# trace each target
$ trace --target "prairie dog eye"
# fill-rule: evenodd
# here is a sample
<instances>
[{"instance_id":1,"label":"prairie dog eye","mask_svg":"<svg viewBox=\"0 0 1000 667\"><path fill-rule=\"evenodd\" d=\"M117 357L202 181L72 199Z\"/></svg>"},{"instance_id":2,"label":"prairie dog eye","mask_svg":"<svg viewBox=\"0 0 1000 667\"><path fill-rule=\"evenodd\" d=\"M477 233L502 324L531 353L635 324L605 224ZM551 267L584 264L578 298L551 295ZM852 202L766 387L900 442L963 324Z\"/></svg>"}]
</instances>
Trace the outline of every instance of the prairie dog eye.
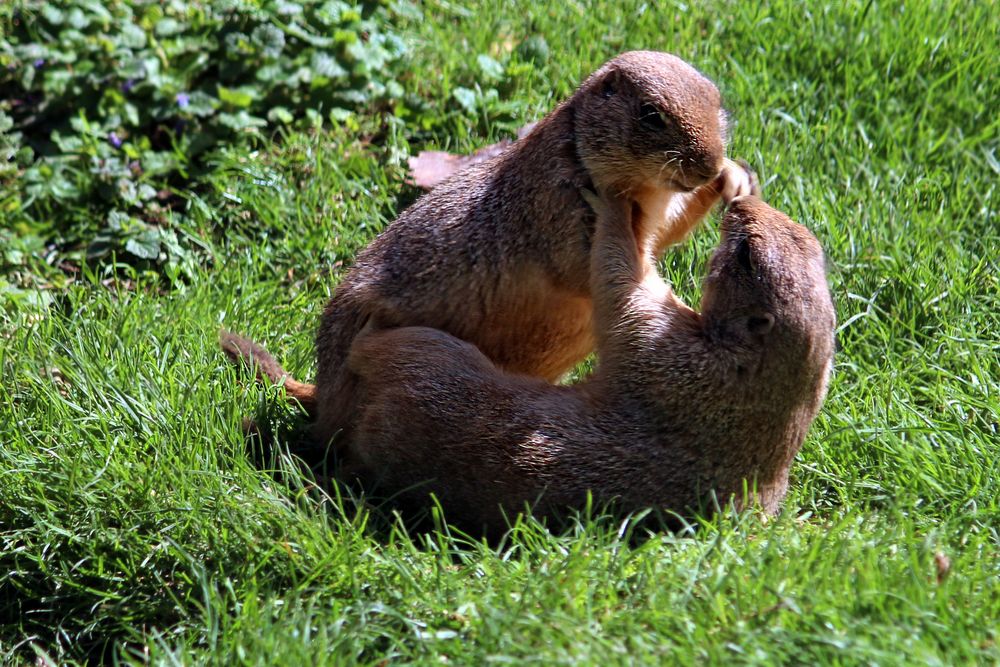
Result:
<instances>
[{"instance_id":1,"label":"prairie dog eye","mask_svg":"<svg viewBox=\"0 0 1000 667\"><path fill-rule=\"evenodd\" d=\"M647 103L643 103L640 107L639 114L639 119L642 124L652 129L660 130L664 130L672 125L672 121L668 115L651 104Z\"/></svg>"}]
</instances>

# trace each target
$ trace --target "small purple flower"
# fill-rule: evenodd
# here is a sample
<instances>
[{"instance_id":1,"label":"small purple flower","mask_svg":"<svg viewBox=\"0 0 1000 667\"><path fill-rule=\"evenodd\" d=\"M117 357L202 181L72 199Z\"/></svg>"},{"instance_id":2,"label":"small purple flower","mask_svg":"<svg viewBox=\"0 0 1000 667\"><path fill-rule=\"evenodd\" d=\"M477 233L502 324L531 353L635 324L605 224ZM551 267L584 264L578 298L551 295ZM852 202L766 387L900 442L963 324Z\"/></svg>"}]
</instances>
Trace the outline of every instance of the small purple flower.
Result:
<instances>
[{"instance_id":1,"label":"small purple flower","mask_svg":"<svg viewBox=\"0 0 1000 667\"><path fill-rule=\"evenodd\" d=\"M186 93L178 93L175 98L178 106L182 109L186 108L189 105L190 101L189 95Z\"/></svg>"},{"instance_id":2,"label":"small purple flower","mask_svg":"<svg viewBox=\"0 0 1000 667\"><path fill-rule=\"evenodd\" d=\"M45 64L46 60L42 58L38 58L40 59L36 59L33 63L34 68L40 68Z\"/></svg>"},{"instance_id":3,"label":"small purple flower","mask_svg":"<svg viewBox=\"0 0 1000 667\"><path fill-rule=\"evenodd\" d=\"M123 92L127 93L133 88L135 84L135 80L130 78L123 82L120 87Z\"/></svg>"},{"instance_id":4,"label":"small purple flower","mask_svg":"<svg viewBox=\"0 0 1000 667\"><path fill-rule=\"evenodd\" d=\"M111 132L108 136L108 140L111 145L116 148L120 148L123 142L122 141L115 132Z\"/></svg>"}]
</instances>

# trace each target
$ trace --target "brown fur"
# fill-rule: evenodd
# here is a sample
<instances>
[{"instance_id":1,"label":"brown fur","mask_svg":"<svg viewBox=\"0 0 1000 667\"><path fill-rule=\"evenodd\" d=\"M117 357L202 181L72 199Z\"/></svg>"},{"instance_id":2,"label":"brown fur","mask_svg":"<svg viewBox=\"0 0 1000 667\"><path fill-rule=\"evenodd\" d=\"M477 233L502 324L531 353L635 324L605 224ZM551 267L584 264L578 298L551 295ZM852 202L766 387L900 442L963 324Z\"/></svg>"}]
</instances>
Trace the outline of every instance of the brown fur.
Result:
<instances>
[{"instance_id":1,"label":"brown fur","mask_svg":"<svg viewBox=\"0 0 1000 667\"><path fill-rule=\"evenodd\" d=\"M243 363L255 371L260 381L275 384L283 384L288 395L297 400L307 411L312 412L316 410L315 386L299 382L290 376L267 351L260 346L228 331L224 330L220 333L220 344L224 352L236 363Z\"/></svg>"},{"instance_id":2,"label":"brown fur","mask_svg":"<svg viewBox=\"0 0 1000 667\"><path fill-rule=\"evenodd\" d=\"M683 61L666 53L628 52L606 63L524 137L497 157L469 167L418 200L362 252L325 310L317 338L318 372L314 393L317 436L324 441L342 431L347 435L358 407L357 379L345 361L356 336L363 330L419 325L437 328L472 343L502 369L556 380L594 349L589 261L594 215L579 193L583 186L627 192L643 207L638 242L647 266L668 244L680 241L720 198L750 192L747 172L724 157L725 120L716 86ZM311 385L294 385L284 380L290 395L306 405ZM272 378L286 377L279 367Z\"/></svg>"},{"instance_id":3,"label":"brown fur","mask_svg":"<svg viewBox=\"0 0 1000 667\"><path fill-rule=\"evenodd\" d=\"M710 262L700 314L683 305L664 285L652 284L637 249L628 205L618 200L604 207L597 225L590 270L599 365L591 379L574 387L558 387L539 379L503 372L472 345L438 330L416 326L368 333L356 341L349 360L365 396L361 417L348 446L359 476L406 503L425 503L433 491L450 519L471 530L502 531L508 518L532 504L536 517L555 517L586 504L588 491L598 504L613 503L626 512L651 507L685 513L732 500L738 507L757 502L768 513L776 512L787 490L789 468L825 395L833 355L835 317L826 280L822 249L807 230L753 196L736 199L724 218L721 242Z\"/></svg>"}]
</instances>

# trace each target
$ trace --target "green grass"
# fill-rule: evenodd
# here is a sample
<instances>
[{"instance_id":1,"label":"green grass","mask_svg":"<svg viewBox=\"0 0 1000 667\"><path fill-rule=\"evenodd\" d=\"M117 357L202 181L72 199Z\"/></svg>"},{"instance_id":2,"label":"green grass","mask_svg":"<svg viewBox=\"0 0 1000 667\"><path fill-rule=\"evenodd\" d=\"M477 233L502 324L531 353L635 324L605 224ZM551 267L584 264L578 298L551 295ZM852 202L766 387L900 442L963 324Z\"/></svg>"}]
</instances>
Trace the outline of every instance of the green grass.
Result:
<instances>
[{"instance_id":1,"label":"green grass","mask_svg":"<svg viewBox=\"0 0 1000 667\"><path fill-rule=\"evenodd\" d=\"M572 3L469 6L433 2L402 28L414 47L406 88L443 109L439 124L426 128L362 117L361 131L291 134L253 154L233 153L220 162L213 180L227 207L204 218L230 221L203 240L213 261L182 288L165 293L124 266L86 269L44 307L25 300L0 313L0 660L277 664L414 662L932 664L1000 664L1000 222L997 215L1000 15L987 3L773 5L623 2L588 8ZM262 341L300 377L314 371L312 339L321 309L351 259L416 193L404 184L400 157L426 147L475 148L544 113L600 62L621 50L640 47L677 52L718 82L735 120L731 152L757 167L770 202L813 229L827 250L840 325L836 372L827 402L795 464L785 513L771 521L749 513L707 521L695 534L630 539L627 528L598 518L558 536L524 521L503 544L492 548L441 532L415 536L346 500L318 493L287 456L272 457L262 471L245 449L239 420L262 412L289 426L299 419L276 390L258 388L218 352L215 333L222 324ZM693 302L717 232L711 222L663 262L663 272ZM474 118L449 106L455 87L472 87L479 52L508 63L508 74ZM506 53L532 34L545 35L550 56L532 66L511 66ZM937 572L936 554L950 560L948 572Z\"/></svg>"}]
</instances>

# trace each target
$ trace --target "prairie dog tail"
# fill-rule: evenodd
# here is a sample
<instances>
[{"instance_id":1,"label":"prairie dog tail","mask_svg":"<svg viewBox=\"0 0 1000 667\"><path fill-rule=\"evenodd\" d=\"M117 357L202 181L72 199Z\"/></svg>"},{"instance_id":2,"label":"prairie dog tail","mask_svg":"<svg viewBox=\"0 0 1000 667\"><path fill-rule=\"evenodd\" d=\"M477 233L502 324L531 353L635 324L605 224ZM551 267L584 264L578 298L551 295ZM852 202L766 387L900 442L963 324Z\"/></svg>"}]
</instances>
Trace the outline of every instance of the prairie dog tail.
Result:
<instances>
[{"instance_id":1,"label":"prairie dog tail","mask_svg":"<svg viewBox=\"0 0 1000 667\"><path fill-rule=\"evenodd\" d=\"M225 330L220 330L220 347L234 363L242 363L256 371L257 378L261 383L283 384L288 397L297 400L312 418L316 416L316 386L300 382L291 377L267 351L255 343Z\"/></svg>"}]
</instances>

